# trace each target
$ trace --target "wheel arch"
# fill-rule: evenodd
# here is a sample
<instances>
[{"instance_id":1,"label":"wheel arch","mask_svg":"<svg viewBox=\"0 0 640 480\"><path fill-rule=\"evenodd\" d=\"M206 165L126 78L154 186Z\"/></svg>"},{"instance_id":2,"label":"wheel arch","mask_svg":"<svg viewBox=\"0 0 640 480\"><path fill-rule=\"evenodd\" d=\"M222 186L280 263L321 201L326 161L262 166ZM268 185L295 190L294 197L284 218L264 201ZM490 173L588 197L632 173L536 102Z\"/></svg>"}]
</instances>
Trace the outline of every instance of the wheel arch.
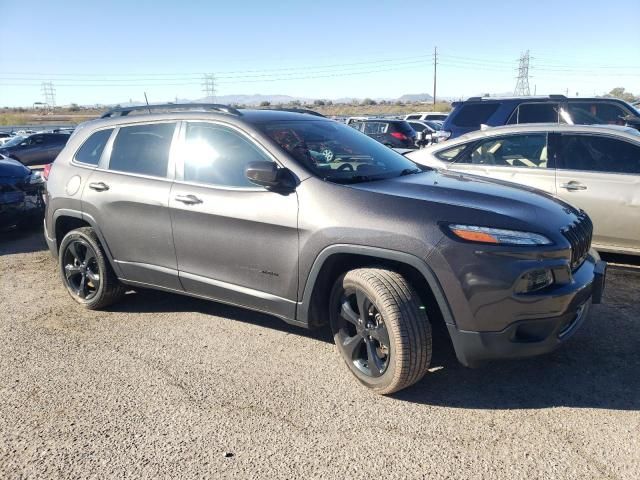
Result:
<instances>
[{"instance_id":1,"label":"wheel arch","mask_svg":"<svg viewBox=\"0 0 640 480\"><path fill-rule=\"evenodd\" d=\"M328 312L329 296L334 283L340 275L354 268L371 267L383 267L391 269L405 276L418 293L431 319L448 323L454 323L452 314L442 288L435 274L425 261L413 255L397 251L365 246L341 244L329 246L318 255L307 277L302 296L297 311L297 320L312 328L322 326L328 322Z\"/></svg>"},{"instance_id":2,"label":"wheel arch","mask_svg":"<svg viewBox=\"0 0 640 480\"><path fill-rule=\"evenodd\" d=\"M78 228L87 227L91 227L95 232L111 266L119 277L120 273L117 263L113 261L113 257L106 241L96 221L92 216L77 210L65 209L57 209L54 214L52 219L53 227L53 233L56 243L56 250L59 250L61 242L65 235L70 231Z\"/></svg>"}]
</instances>

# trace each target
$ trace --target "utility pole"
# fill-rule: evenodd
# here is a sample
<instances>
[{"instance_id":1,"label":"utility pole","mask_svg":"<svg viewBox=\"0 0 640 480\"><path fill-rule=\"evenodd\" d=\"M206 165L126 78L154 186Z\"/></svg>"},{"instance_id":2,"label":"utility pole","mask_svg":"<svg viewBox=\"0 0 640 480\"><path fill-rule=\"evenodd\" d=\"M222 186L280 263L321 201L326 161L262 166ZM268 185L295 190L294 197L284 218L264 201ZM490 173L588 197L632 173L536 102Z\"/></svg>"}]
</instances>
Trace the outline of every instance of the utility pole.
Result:
<instances>
[{"instance_id":1,"label":"utility pole","mask_svg":"<svg viewBox=\"0 0 640 480\"><path fill-rule=\"evenodd\" d=\"M207 98L207 101L215 101L215 95L216 91L215 84L215 74L204 74L203 79L202 85L203 89L203 92Z\"/></svg>"},{"instance_id":2,"label":"utility pole","mask_svg":"<svg viewBox=\"0 0 640 480\"><path fill-rule=\"evenodd\" d=\"M517 83L514 91L514 95L519 96L526 96L530 95L529 78L529 64L530 60L529 49L523 54L522 54L519 60Z\"/></svg>"},{"instance_id":3,"label":"utility pole","mask_svg":"<svg viewBox=\"0 0 640 480\"><path fill-rule=\"evenodd\" d=\"M435 108L436 102L436 94L437 74L437 47L438 46L434 47L434 69L433 90L433 104Z\"/></svg>"}]
</instances>

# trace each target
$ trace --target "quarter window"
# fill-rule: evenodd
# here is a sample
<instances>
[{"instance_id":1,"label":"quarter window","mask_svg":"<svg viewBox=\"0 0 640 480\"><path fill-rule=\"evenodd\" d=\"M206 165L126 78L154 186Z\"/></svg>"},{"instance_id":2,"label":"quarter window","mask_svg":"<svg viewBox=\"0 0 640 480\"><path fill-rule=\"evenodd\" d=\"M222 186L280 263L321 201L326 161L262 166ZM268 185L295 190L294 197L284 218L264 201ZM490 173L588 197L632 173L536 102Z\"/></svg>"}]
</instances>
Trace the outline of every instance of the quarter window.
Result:
<instances>
[{"instance_id":1,"label":"quarter window","mask_svg":"<svg viewBox=\"0 0 640 480\"><path fill-rule=\"evenodd\" d=\"M452 122L455 125L459 127L477 127L482 124L485 124L497 110L500 105L497 103L477 103L471 104L463 105L458 113L453 115Z\"/></svg>"},{"instance_id":2,"label":"quarter window","mask_svg":"<svg viewBox=\"0 0 640 480\"><path fill-rule=\"evenodd\" d=\"M82 163L97 166L105 146L111 135L114 129L108 129L104 130L101 130L91 135L84 143L77 152L75 156L75 160Z\"/></svg>"},{"instance_id":3,"label":"quarter window","mask_svg":"<svg viewBox=\"0 0 640 480\"><path fill-rule=\"evenodd\" d=\"M457 156L465 149L467 145L466 144L447 149L443 151L436 154L436 157L446 162L450 162L454 161Z\"/></svg>"},{"instance_id":4,"label":"quarter window","mask_svg":"<svg viewBox=\"0 0 640 480\"><path fill-rule=\"evenodd\" d=\"M562 168L572 170L605 172L609 173L640 174L640 146L621 140L609 137L582 135L562 135L561 140L561 154Z\"/></svg>"},{"instance_id":5,"label":"quarter window","mask_svg":"<svg viewBox=\"0 0 640 480\"><path fill-rule=\"evenodd\" d=\"M485 140L476 145L459 163L465 163L469 164L506 167L547 168L548 164L548 160L546 134L529 134L525 135L513 135Z\"/></svg>"},{"instance_id":6,"label":"quarter window","mask_svg":"<svg viewBox=\"0 0 640 480\"><path fill-rule=\"evenodd\" d=\"M257 161L271 161L262 151L242 135L226 127L210 123L197 123L191 122L187 124L184 148L181 154L184 161L184 180L192 182L223 186L240 187L256 187L245 177L245 169L249 163Z\"/></svg>"},{"instance_id":7,"label":"quarter window","mask_svg":"<svg viewBox=\"0 0 640 480\"><path fill-rule=\"evenodd\" d=\"M119 171L166 178L170 147L176 124L172 123L158 123L121 127L114 141L109 165L109 169Z\"/></svg>"}]
</instances>

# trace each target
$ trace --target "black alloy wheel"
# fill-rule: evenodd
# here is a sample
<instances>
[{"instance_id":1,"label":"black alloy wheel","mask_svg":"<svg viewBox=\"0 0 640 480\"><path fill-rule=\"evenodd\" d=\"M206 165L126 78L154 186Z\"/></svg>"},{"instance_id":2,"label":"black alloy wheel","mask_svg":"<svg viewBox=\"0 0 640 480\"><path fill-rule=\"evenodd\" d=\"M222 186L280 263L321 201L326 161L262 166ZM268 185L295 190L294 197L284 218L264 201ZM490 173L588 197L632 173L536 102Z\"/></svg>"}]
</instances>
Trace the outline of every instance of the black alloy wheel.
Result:
<instances>
[{"instance_id":1,"label":"black alloy wheel","mask_svg":"<svg viewBox=\"0 0 640 480\"><path fill-rule=\"evenodd\" d=\"M347 359L351 360L355 368L369 377L379 377L384 374L389 364L390 352L390 343L388 331L382 315L375 305L364 292L358 289L346 289L342 295L340 313L338 319L337 345Z\"/></svg>"},{"instance_id":2,"label":"black alloy wheel","mask_svg":"<svg viewBox=\"0 0 640 480\"><path fill-rule=\"evenodd\" d=\"M73 240L67 244L63 256L64 278L69 289L82 299L88 301L94 298L100 289L101 278L101 274L95 250L84 240L79 238Z\"/></svg>"}]
</instances>

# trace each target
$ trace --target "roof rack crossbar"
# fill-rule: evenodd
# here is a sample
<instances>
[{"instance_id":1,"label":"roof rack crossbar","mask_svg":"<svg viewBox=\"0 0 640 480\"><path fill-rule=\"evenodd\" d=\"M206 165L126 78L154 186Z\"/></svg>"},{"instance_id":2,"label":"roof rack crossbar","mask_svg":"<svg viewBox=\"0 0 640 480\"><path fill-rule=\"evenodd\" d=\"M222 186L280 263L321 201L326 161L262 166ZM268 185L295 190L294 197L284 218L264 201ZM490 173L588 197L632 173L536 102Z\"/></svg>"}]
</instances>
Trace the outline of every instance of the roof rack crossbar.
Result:
<instances>
[{"instance_id":1,"label":"roof rack crossbar","mask_svg":"<svg viewBox=\"0 0 640 480\"><path fill-rule=\"evenodd\" d=\"M212 110L239 116L243 114L237 109L228 105L205 103L170 103L168 104L140 105L136 106L114 108L104 113L100 118L109 118L125 116L134 111L148 111L150 114L152 110L171 110L180 109L203 110Z\"/></svg>"}]
</instances>

